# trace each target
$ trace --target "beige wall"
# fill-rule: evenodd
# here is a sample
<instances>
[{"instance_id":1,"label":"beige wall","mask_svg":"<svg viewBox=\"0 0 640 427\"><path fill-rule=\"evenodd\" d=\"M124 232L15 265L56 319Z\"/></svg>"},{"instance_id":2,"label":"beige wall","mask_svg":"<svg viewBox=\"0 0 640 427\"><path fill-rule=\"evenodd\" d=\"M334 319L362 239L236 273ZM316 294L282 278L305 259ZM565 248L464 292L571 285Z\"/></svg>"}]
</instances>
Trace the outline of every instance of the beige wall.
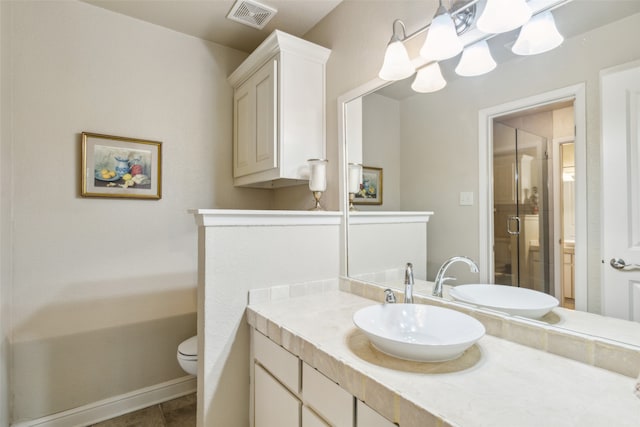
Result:
<instances>
[{"instance_id":1,"label":"beige wall","mask_svg":"<svg viewBox=\"0 0 640 427\"><path fill-rule=\"evenodd\" d=\"M10 282L9 271L9 260L8 256L9 250L8 236L6 232L9 227L8 216L9 198L4 186L9 179L8 154L3 141L5 140L8 121L8 111L5 107L6 101L4 94L7 86L5 82L7 61L5 61L4 55L0 55L0 181L2 185L0 193L0 426L7 426L9 422L9 398L10 394L8 357L9 353L9 323L10 319L9 312L9 286ZM4 52L7 39L7 26L5 22L6 15L0 6L0 52Z\"/></svg>"},{"instance_id":2,"label":"beige wall","mask_svg":"<svg viewBox=\"0 0 640 427\"><path fill-rule=\"evenodd\" d=\"M383 205L359 205L358 210L373 210L396 211L401 210L400 201L402 189L400 184L401 174L401 152L397 147L401 140L400 115L400 102L377 94L372 94L363 98L362 108L363 112L363 139L366 143L366 150L363 150L363 165L383 168L383 178L382 194L383 200Z\"/></svg>"},{"instance_id":3,"label":"beige wall","mask_svg":"<svg viewBox=\"0 0 640 427\"><path fill-rule=\"evenodd\" d=\"M225 78L246 57L244 53L184 35L77 1L49 1L45 2L2 2L2 172L2 284L0 296L3 330L10 320L13 358L14 421L39 417L184 376L175 359L176 344L196 332L197 230L188 208L270 208L272 195L269 191L232 188L231 174L232 91ZM86 131L163 141L163 198L158 201L115 199L87 199L79 197L80 132ZM6 389L0 389L4 406Z\"/></svg>"}]
</instances>

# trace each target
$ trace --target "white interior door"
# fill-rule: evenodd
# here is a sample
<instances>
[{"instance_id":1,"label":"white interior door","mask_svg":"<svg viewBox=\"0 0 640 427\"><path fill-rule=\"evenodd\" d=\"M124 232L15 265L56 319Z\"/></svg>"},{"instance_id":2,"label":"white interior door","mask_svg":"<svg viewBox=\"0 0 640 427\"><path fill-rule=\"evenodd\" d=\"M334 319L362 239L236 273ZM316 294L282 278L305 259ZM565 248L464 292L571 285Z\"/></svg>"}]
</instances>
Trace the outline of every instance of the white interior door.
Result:
<instances>
[{"instance_id":1,"label":"white interior door","mask_svg":"<svg viewBox=\"0 0 640 427\"><path fill-rule=\"evenodd\" d=\"M602 120L602 167L603 263L602 308L605 315L632 320L640 321L640 142L639 138L640 124L640 61L601 72Z\"/></svg>"}]
</instances>

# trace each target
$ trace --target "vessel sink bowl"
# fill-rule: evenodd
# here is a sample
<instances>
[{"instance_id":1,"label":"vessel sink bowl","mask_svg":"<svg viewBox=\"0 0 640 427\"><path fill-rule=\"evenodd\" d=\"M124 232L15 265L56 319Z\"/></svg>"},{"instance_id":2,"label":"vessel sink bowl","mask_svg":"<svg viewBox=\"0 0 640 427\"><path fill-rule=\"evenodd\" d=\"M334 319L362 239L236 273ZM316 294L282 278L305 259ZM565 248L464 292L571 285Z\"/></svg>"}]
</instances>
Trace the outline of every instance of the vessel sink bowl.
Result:
<instances>
[{"instance_id":1,"label":"vessel sink bowl","mask_svg":"<svg viewBox=\"0 0 640 427\"><path fill-rule=\"evenodd\" d=\"M353 317L354 324L368 337L373 346L382 352L398 358L415 361L438 362L456 359L485 334L485 328L479 321L463 313L454 310L422 304L379 304L358 310Z\"/></svg>"},{"instance_id":2,"label":"vessel sink bowl","mask_svg":"<svg viewBox=\"0 0 640 427\"><path fill-rule=\"evenodd\" d=\"M484 307L514 315L532 318L541 318L560 303L554 296L530 289L504 285L484 284L470 284L468 285L459 285L452 288L449 291L450 296L457 300L479 306Z\"/></svg>"}]
</instances>

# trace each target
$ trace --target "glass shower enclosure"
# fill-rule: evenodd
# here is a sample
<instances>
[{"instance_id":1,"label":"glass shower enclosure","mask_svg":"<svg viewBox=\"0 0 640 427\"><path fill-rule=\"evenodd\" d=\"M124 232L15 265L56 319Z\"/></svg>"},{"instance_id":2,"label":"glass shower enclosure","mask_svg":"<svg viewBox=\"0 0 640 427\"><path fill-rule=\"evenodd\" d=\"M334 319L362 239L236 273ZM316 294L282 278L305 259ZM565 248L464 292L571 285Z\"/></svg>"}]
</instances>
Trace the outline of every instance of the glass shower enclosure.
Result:
<instances>
[{"instance_id":1,"label":"glass shower enclosure","mask_svg":"<svg viewBox=\"0 0 640 427\"><path fill-rule=\"evenodd\" d=\"M548 293L553 289L550 247L550 222L548 180L548 170L547 139L543 137L494 121L493 156L494 231L494 271L495 283L528 288Z\"/></svg>"}]
</instances>

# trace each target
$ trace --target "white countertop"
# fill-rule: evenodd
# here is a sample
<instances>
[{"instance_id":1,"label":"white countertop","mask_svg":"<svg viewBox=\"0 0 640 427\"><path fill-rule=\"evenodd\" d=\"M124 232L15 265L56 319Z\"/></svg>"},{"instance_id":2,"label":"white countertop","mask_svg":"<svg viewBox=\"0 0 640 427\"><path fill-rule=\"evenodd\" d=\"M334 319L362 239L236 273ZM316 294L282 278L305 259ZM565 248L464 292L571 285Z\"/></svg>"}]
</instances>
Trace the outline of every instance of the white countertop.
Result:
<instances>
[{"instance_id":1,"label":"white countertop","mask_svg":"<svg viewBox=\"0 0 640 427\"><path fill-rule=\"evenodd\" d=\"M253 303L249 306L248 317L249 323L281 345L337 382L348 391L388 418L404 427L427 425L425 421L433 417L445 421L445 426L537 427L542 426L596 426L619 427L640 425L640 399L634 396L635 379L488 335L486 335L456 361L437 363L406 362L383 354L372 348L367 339L351 322L354 311L377 302L344 292L331 291L326 293L268 302Z\"/></svg>"}]
</instances>

